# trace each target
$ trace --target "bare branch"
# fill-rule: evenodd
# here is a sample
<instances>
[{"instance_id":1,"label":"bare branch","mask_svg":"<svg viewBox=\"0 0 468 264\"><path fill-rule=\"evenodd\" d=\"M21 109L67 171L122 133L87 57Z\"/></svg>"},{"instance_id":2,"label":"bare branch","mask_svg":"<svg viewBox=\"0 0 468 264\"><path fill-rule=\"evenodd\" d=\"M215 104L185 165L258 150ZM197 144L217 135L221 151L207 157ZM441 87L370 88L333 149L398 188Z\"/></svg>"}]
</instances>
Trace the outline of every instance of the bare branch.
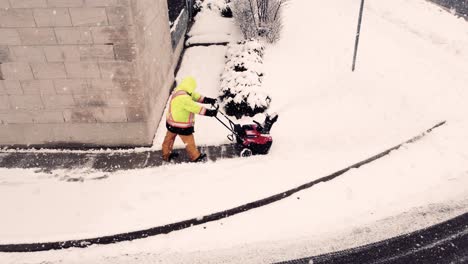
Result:
<instances>
[{"instance_id":1,"label":"bare branch","mask_svg":"<svg viewBox=\"0 0 468 264\"><path fill-rule=\"evenodd\" d=\"M251 12L253 20L253 23L255 24L255 28L257 29L258 32L258 28L255 18L255 14L252 2L252 0L248 0L250 5Z\"/></svg>"}]
</instances>

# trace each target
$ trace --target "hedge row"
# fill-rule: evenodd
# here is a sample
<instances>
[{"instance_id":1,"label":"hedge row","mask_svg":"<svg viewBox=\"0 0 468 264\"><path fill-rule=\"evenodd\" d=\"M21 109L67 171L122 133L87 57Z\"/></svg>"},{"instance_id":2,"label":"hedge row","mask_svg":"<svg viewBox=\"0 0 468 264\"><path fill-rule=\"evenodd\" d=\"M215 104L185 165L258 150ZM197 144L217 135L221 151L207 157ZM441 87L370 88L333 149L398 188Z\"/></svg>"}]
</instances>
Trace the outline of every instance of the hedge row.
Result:
<instances>
[{"instance_id":1,"label":"hedge row","mask_svg":"<svg viewBox=\"0 0 468 264\"><path fill-rule=\"evenodd\" d=\"M229 46L226 55L226 63L224 71L221 77L221 88L219 97L226 113L239 119L243 116L249 116L251 117L268 109L271 102L270 98L262 88L263 70L263 60L264 46L258 40L250 39L227 45Z\"/></svg>"}]
</instances>

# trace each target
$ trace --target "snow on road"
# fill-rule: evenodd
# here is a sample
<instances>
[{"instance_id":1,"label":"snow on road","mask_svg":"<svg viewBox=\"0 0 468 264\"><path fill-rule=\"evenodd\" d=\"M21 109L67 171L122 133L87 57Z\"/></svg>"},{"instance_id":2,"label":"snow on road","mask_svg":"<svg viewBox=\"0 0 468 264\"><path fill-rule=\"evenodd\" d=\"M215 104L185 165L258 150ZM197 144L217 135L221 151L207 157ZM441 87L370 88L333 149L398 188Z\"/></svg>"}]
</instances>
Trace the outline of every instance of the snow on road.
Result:
<instances>
[{"instance_id":1,"label":"snow on road","mask_svg":"<svg viewBox=\"0 0 468 264\"><path fill-rule=\"evenodd\" d=\"M376 221L435 203L456 203L468 198L468 143L466 136L468 129L467 107L468 93L468 23L422 0L366 1L356 73L350 71L359 1L342 1L294 0L285 11L285 24L283 38L278 44L268 47L265 57L266 72L264 86L270 90L273 101L272 109L281 115L272 132L275 141L269 156L229 160L204 164L193 164L117 173L104 181L75 184L58 182L49 176L16 170L0 170L0 207L4 214L0 228L0 243L43 241L78 238L135 230L203 215L268 196L333 172L410 138L443 119L448 123L420 141L409 145L374 163L352 171L333 181L319 185L280 202L220 221L162 236L115 245L31 254L2 254L0 258L12 263L35 262L46 260L80 263L81 257L91 252L88 263L101 263L106 259L127 264L126 253L142 260L146 254L157 260L159 252L179 255L261 243L288 243L297 239L317 240L371 225ZM223 129L211 119L199 118L196 137L199 143L225 142ZM200 91L212 95L213 90L201 90L214 84L215 74L209 75L197 59L181 70L200 78ZM205 53L222 55L222 48L188 50L187 58ZM203 60L220 63L220 57Z\"/></svg>"}]
</instances>

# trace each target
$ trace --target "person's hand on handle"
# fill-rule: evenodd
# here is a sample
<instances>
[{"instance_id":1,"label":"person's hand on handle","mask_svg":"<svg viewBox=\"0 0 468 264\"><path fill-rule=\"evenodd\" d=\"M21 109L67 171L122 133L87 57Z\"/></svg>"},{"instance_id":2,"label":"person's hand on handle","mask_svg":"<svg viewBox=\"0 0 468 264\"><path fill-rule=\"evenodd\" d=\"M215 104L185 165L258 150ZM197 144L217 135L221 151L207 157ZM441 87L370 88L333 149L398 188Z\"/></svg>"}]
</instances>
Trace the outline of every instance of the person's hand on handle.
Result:
<instances>
[{"instance_id":1,"label":"person's hand on handle","mask_svg":"<svg viewBox=\"0 0 468 264\"><path fill-rule=\"evenodd\" d=\"M205 115L208 116L215 117L217 115L219 107L219 104L215 103L217 102L215 101L216 102L211 105L215 108L213 109L207 109Z\"/></svg>"},{"instance_id":2,"label":"person's hand on handle","mask_svg":"<svg viewBox=\"0 0 468 264\"><path fill-rule=\"evenodd\" d=\"M203 103L208 104L209 104L213 105L217 103L217 99L212 98L208 97L206 97L203 99Z\"/></svg>"}]
</instances>

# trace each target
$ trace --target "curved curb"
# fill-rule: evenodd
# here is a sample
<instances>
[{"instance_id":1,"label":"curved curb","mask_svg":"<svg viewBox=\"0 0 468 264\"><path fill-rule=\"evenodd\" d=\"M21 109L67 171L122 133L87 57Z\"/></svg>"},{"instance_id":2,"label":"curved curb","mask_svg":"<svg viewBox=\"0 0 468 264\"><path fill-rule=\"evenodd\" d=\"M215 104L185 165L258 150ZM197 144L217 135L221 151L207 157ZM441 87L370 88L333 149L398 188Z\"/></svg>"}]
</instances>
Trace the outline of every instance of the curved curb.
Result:
<instances>
[{"instance_id":1,"label":"curved curb","mask_svg":"<svg viewBox=\"0 0 468 264\"><path fill-rule=\"evenodd\" d=\"M465 263L468 259L468 213L466 213L441 223L413 232L377 242L358 247L311 257L276 263L279 264L304 264L315 263L313 264L326 263L340 264L349 263L453 263Z\"/></svg>"},{"instance_id":2,"label":"curved curb","mask_svg":"<svg viewBox=\"0 0 468 264\"><path fill-rule=\"evenodd\" d=\"M358 168L364 165L374 161L387 155L391 152L398 149L402 146L406 144L412 143L420 139L433 130L445 124L446 120L437 124L420 134L404 142L375 155L365 160L361 161L329 175L315 180L278 194L223 211L197 218L194 218L178 222L143 230L95 238L54 242L15 244L6 244L0 245L0 252L30 252L63 249L74 247L82 248L97 244L108 244L139 239L162 234L167 234L171 232L214 221L228 217L270 204L277 201L284 199L296 193L309 188L319 183L330 181L352 169Z\"/></svg>"},{"instance_id":3,"label":"curved curb","mask_svg":"<svg viewBox=\"0 0 468 264\"><path fill-rule=\"evenodd\" d=\"M185 45L185 47L186 49L194 47L202 47L219 46L226 46L231 42L227 42L227 41L225 42L220 42L202 43L189 43Z\"/></svg>"}]
</instances>

